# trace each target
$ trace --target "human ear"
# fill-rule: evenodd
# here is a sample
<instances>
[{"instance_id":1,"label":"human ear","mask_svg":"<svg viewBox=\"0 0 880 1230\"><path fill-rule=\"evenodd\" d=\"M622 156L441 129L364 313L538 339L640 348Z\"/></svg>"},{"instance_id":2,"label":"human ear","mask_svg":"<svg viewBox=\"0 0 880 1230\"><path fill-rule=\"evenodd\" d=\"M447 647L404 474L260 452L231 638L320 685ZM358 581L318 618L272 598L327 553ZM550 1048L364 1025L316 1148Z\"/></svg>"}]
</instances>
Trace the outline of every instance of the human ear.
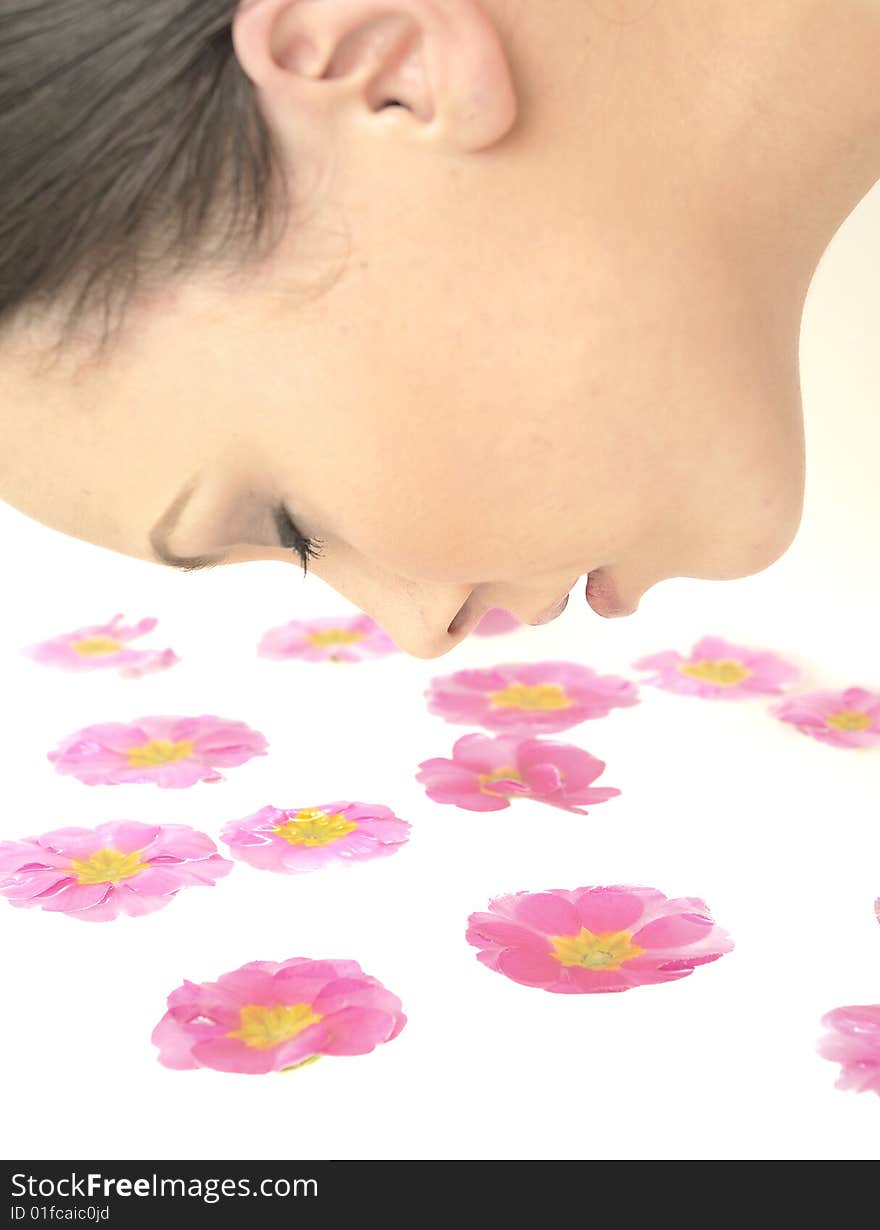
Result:
<instances>
[{"instance_id":1,"label":"human ear","mask_svg":"<svg viewBox=\"0 0 880 1230\"><path fill-rule=\"evenodd\" d=\"M319 126L323 137L345 125L349 132L433 143L462 152L475 152L499 142L516 122L517 104L508 58L497 28L479 0L243 0L233 18L232 39L240 67L258 89L263 104L291 138L306 125Z\"/></svg>"}]
</instances>

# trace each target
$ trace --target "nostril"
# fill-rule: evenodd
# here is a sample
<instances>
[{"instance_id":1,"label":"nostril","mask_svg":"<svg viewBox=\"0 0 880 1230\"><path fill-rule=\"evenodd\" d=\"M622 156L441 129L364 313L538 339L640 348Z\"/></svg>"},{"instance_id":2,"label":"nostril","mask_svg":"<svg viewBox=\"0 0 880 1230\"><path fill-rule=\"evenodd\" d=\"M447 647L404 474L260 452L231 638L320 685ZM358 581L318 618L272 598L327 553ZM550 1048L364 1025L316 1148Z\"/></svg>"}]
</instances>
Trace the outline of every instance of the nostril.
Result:
<instances>
[{"instance_id":1,"label":"nostril","mask_svg":"<svg viewBox=\"0 0 880 1230\"><path fill-rule=\"evenodd\" d=\"M464 626L468 617L466 603L457 613L448 626L447 631L448 635L454 635L458 633L460 629Z\"/></svg>"},{"instance_id":2,"label":"nostril","mask_svg":"<svg viewBox=\"0 0 880 1230\"><path fill-rule=\"evenodd\" d=\"M470 632L481 619L487 608L481 605L471 595L460 608L448 626L447 635L457 635L462 632Z\"/></svg>"}]
</instances>

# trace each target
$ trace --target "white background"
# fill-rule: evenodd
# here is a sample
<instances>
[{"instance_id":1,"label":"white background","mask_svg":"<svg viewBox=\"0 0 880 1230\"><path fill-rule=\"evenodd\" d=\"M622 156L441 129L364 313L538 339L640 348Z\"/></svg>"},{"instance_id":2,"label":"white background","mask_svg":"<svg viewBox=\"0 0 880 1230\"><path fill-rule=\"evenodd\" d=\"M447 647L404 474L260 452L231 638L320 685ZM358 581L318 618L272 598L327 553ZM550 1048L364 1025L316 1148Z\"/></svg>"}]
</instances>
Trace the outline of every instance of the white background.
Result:
<instances>
[{"instance_id":1,"label":"white background","mask_svg":"<svg viewBox=\"0 0 880 1230\"><path fill-rule=\"evenodd\" d=\"M288 620L350 609L322 583L285 564L253 563L188 577L70 539L0 505L4 600L0 612L2 839L121 818L190 824L217 837L223 823L266 805L300 807L338 798L384 802L413 824L412 841L391 859L289 878L240 865L215 888L186 890L154 916L94 925L0 902L0 1085L3 1157L44 1159L597 1158L876 1158L880 1152L880 1098L834 1090L837 1067L814 1054L821 1014L838 1005L880 1002L880 932L872 908L880 889L880 752L827 747L770 718L765 701L713 703L642 688L642 704L559 734L608 762L601 783L623 791L582 818L527 801L488 815L433 804L413 778L419 760L444 755L467 729L428 715L421 694L431 676L493 662L567 659L638 678L633 659L711 633L794 657L807 671L801 687L880 686L877 467L880 456L880 196L876 188L842 227L820 266L806 306L801 357L809 458L807 501L801 534L785 558L762 575L737 582L668 581L649 593L630 620L598 620L577 594L556 624L497 638L475 638L436 662L397 657L352 666L259 660L255 648L264 630ZM736 942L736 951L679 982L607 996L556 996L515 984L479 965L464 938L467 915L501 892L605 883L647 884L672 895L701 895ZM253 959L355 958L402 998L410 1021L398 1039L366 1057L328 1058L298 1072L257 1077L166 1070L157 1063L149 1034L183 978L204 982ZM143 786L90 787L54 772L45 753L83 725L160 714L214 714L247 722L269 738L270 754L225 772L225 782L177 790ZM139 645L174 647L182 664L139 681L103 672L75 676L21 657L20 646L109 618L119 610L128 622L156 614L159 627Z\"/></svg>"}]
</instances>

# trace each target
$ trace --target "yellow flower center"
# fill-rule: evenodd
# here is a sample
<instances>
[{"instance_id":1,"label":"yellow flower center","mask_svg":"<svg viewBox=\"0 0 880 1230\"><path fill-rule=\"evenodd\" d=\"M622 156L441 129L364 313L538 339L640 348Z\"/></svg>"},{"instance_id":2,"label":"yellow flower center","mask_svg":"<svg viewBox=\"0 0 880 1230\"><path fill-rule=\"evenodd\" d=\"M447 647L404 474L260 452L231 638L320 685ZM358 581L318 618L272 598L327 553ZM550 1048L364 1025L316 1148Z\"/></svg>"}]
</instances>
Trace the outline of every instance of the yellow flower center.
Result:
<instances>
[{"instance_id":1,"label":"yellow flower center","mask_svg":"<svg viewBox=\"0 0 880 1230\"><path fill-rule=\"evenodd\" d=\"M192 741L187 740L175 742L158 739L151 739L145 744L125 749L125 753L131 766L140 767L150 767L185 759L192 755L194 747Z\"/></svg>"},{"instance_id":2,"label":"yellow flower center","mask_svg":"<svg viewBox=\"0 0 880 1230\"><path fill-rule=\"evenodd\" d=\"M148 868L149 864L141 861L142 850L124 853L112 848L101 848L84 860L71 859L71 869L76 876L78 883L91 885L103 883L118 884L121 880L133 877Z\"/></svg>"},{"instance_id":3,"label":"yellow flower center","mask_svg":"<svg viewBox=\"0 0 880 1230\"><path fill-rule=\"evenodd\" d=\"M550 937L554 950L550 955L565 966L611 971L618 970L623 962L639 956L644 952L643 948L632 943L632 933L627 931L594 933L582 927L578 934Z\"/></svg>"},{"instance_id":4,"label":"yellow flower center","mask_svg":"<svg viewBox=\"0 0 880 1230\"><path fill-rule=\"evenodd\" d=\"M868 714L860 711L850 710L842 710L826 717L826 724L842 731L857 731L869 729L873 726L873 718Z\"/></svg>"},{"instance_id":5,"label":"yellow flower center","mask_svg":"<svg viewBox=\"0 0 880 1230\"><path fill-rule=\"evenodd\" d=\"M349 819L342 813L337 812L331 815L320 809L311 808L298 811L295 818L274 827L271 831L292 845L320 846L337 841L358 828L357 822Z\"/></svg>"},{"instance_id":6,"label":"yellow flower center","mask_svg":"<svg viewBox=\"0 0 880 1230\"><path fill-rule=\"evenodd\" d=\"M512 779L522 783L523 780L521 775L514 767L506 766L489 773L479 774L480 789L485 793L499 797L509 797L506 793L493 790L487 787L486 783L503 779Z\"/></svg>"},{"instance_id":7,"label":"yellow flower center","mask_svg":"<svg viewBox=\"0 0 880 1230\"><path fill-rule=\"evenodd\" d=\"M489 698L492 704L497 707L511 707L529 710L556 710L572 706L573 702L561 685L553 683L532 686L519 683L513 683L502 690L490 693Z\"/></svg>"},{"instance_id":8,"label":"yellow flower center","mask_svg":"<svg viewBox=\"0 0 880 1230\"><path fill-rule=\"evenodd\" d=\"M693 678L706 682L722 686L732 686L741 682L753 673L736 660L727 659L719 660L704 660L694 663L684 663L677 666L680 672Z\"/></svg>"},{"instance_id":9,"label":"yellow flower center","mask_svg":"<svg viewBox=\"0 0 880 1230\"><path fill-rule=\"evenodd\" d=\"M296 1036L305 1029L321 1020L322 1016L313 1012L311 1003L299 1003L291 1005L245 1005L241 1007L239 1029L227 1033L227 1037L242 1040L247 1046L258 1049L269 1049Z\"/></svg>"},{"instance_id":10,"label":"yellow flower center","mask_svg":"<svg viewBox=\"0 0 880 1230\"><path fill-rule=\"evenodd\" d=\"M363 631L353 631L340 628L336 629L332 628L308 634L307 640L313 645L320 647L351 644L365 639L366 635Z\"/></svg>"},{"instance_id":11,"label":"yellow flower center","mask_svg":"<svg viewBox=\"0 0 880 1230\"><path fill-rule=\"evenodd\" d=\"M123 642L105 636L94 636L70 642L70 647L76 652L84 656L94 656L113 653L123 647Z\"/></svg>"}]
</instances>

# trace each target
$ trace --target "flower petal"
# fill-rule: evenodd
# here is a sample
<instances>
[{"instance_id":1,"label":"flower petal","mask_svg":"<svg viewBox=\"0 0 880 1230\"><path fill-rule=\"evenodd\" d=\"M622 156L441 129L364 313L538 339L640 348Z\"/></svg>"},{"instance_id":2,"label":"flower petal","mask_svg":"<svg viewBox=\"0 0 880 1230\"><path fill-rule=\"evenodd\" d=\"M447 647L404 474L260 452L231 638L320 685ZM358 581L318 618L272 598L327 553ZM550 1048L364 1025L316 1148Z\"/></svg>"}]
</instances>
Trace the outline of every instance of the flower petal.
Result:
<instances>
[{"instance_id":1,"label":"flower petal","mask_svg":"<svg viewBox=\"0 0 880 1230\"><path fill-rule=\"evenodd\" d=\"M580 925L596 934L629 930L640 920L644 912L644 902L639 896L625 889L604 888L599 887L588 889L576 898L575 905Z\"/></svg>"}]
</instances>

